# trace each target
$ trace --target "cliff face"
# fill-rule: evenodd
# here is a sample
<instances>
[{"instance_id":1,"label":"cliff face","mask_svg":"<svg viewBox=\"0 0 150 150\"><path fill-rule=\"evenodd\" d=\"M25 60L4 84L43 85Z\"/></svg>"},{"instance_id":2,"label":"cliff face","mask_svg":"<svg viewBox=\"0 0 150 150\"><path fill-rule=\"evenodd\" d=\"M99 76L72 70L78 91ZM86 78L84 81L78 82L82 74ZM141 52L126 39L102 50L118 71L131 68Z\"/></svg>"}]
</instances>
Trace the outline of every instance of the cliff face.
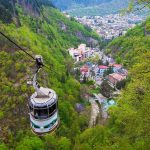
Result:
<instances>
[{"instance_id":1,"label":"cliff face","mask_svg":"<svg viewBox=\"0 0 150 150\"><path fill-rule=\"evenodd\" d=\"M16 6L18 5L22 6L22 7L26 13L27 13L34 16L39 16L39 11L37 7L37 4L35 0L6 0L8 1L4 0L1 0L0 3L0 18L2 21L3 19L5 23L9 23L12 22L14 17L16 18L18 15L18 11L17 13ZM46 0L38 0L39 4L39 6L43 6L54 7L50 1ZM5 21L4 19L5 17Z\"/></svg>"}]
</instances>

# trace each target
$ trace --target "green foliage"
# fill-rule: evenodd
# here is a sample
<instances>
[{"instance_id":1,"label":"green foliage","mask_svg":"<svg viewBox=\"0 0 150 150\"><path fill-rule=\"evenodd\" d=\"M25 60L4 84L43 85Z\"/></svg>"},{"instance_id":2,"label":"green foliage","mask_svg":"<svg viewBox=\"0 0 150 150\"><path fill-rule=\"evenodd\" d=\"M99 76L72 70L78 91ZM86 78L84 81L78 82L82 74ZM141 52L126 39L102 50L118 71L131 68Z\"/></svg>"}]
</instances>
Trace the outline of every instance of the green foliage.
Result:
<instances>
[{"instance_id":1,"label":"green foliage","mask_svg":"<svg viewBox=\"0 0 150 150\"><path fill-rule=\"evenodd\" d=\"M49 70L45 68L39 75L39 82L41 85L49 87L53 89L57 92L59 99L59 114L61 123L59 128L56 132L57 135L51 135L51 142L46 138L43 140L37 137L33 137L33 135L30 131L30 127L29 120L27 103L29 98L34 91L32 87L26 85L27 79L31 78L34 71L34 62L27 56L12 44L7 41L4 37L0 36L0 102L0 108L1 106L0 115L1 129L0 139L8 144L9 149L52 149L71 149L71 143L78 134L88 126L87 119L82 115L78 115L74 108L74 107L77 102L81 102L80 92L80 83L71 76L71 70L73 65L73 61L68 54L66 50L72 46L76 46L82 42L86 43L87 38L95 38L99 40L98 36L90 30L78 23L74 20L72 21L67 18L57 10L51 7L44 7L44 12L47 17L47 21L43 21L40 15L35 12L37 12L33 1L27 1L31 4L33 12L25 12L28 6L17 3L15 8L18 13L17 15L20 25L15 21L9 24L0 23L0 30L3 32L20 45L29 53L34 56L34 55L39 54L43 56L45 64L50 68ZM66 31L61 27L66 25ZM82 36L76 36L79 31Z\"/></svg>"},{"instance_id":2,"label":"green foliage","mask_svg":"<svg viewBox=\"0 0 150 150\"><path fill-rule=\"evenodd\" d=\"M3 143L0 143L0 150L8 150L7 146Z\"/></svg>"},{"instance_id":3,"label":"green foliage","mask_svg":"<svg viewBox=\"0 0 150 150\"><path fill-rule=\"evenodd\" d=\"M74 16L97 16L97 15L101 16L109 14L115 13L128 6L128 4L129 0L123 0L125 1L117 0L84 0L52 0L52 1L56 7L60 8L60 9L64 10L70 14Z\"/></svg>"},{"instance_id":4,"label":"green foliage","mask_svg":"<svg viewBox=\"0 0 150 150\"><path fill-rule=\"evenodd\" d=\"M94 128L90 128L86 130L78 137L76 142L75 149L78 149L78 147L82 149L85 148L89 149L93 149L97 150L99 149L103 149L103 145L107 144L107 141L108 131L106 130L107 129L101 126L97 126Z\"/></svg>"},{"instance_id":5,"label":"green foliage","mask_svg":"<svg viewBox=\"0 0 150 150\"><path fill-rule=\"evenodd\" d=\"M125 79L119 82L117 82L116 87L117 89L121 89L125 87L127 80Z\"/></svg>"},{"instance_id":6,"label":"green foliage","mask_svg":"<svg viewBox=\"0 0 150 150\"><path fill-rule=\"evenodd\" d=\"M95 34L88 30L83 26L74 21L69 20L53 8L47 7L44 12L50 21L50 27L48 21L43 21L40 15L34 16L35 12L31 15L25 12L20 5L17 5L18 15L20 26L16 23L6 24L0 23L0 30L9 36L26 49L31 55L40 54L44 57L44 63L53 68L43 70L39 77L40 84L52 88L57 92L59 99L59 104L60 126L54 133L48 134L41 138L34 136L30 130L29 123L28 109L26 104L28 99L34 91L33 88L26 85L26 81L31 75L34 70L34 63L29 58L1 36L0 37L0 108L0 120L1 124L0 131L0 142L8 145L0 144L0 149L21 149L26 150L39 149L41 150L46 149L59 150L63 149L67 150L72 149L90 149L98 150L103 149L110 149L114 150L119 149L124 150L137 149L141 149L145 150L150 149L149 140L150 131L149 126L150 120L149 83L150 73L149 75L150 54L149 50L150 46L149 31L149 20L134 29L131 30L124 36L114 40L110 43L108 47L116 56L119 60L129 68L130 81L117 100L117 106L113 107L109 110L110 118L106 127L100 126L93 128L86 129L88 126L88 113L84 114L84 113L79 114L75 111L74 107L77 102L81 103L84 98L84 94L89 92L89 88L85 86L81 86L71 75L72 64L70 58L66 52L66 49L70 47L86 41L89 37L99 39ZM105 84L103 84L104 88L103 92L110 92L112 89ZM65 25L66 29L61 27ZM81 34L84 36L76 36Z\"/></svg>"},{"instance_id":7,"label":"green foliage","mask_svg":"<svg viewBox=\"0 0 150 150\"><path fill-rule=\"evenodd\" d=\"M108 70L107 69L104 73L104 77L110 74L114 73L113 68L114 67L109 67Z\"/></svg>"},{"instance_id":8,"label":"green foliage","mask_svg":"<svg viewBox=\"0 0 150 150\"><path fill-rule=\"evenodd\" d=\"M125 149L149 149L149 127L148 125L150 122L148 115L150 113L148 108L150 102L148 98L150 96L149 91L149 80L150 76L149 71L150 63L149 59L150 53L149 49L150 45L149 43L150 38L146 29L147 24L149 24L150 20L148 20L140 26L138 26L131 30L123 37L116 39L110 43L109 47L110 47L117 57L121 58L121 62L123 62L129 69L130 80L127 84L123 92L118 99L118 106L111 110L110 115L111 113L110 126L111 130L114 136L120 140L114 145L121 147L122 139L125 139L124 143L128 147ZM124 84L124 82L120 84Z\"/></svg>"},{"instance_id":9,"label":"green foliage","mask_svg":"<svg viewBox=\"0 0 150 150\"><path fill-rule=\"evenodd\" d=\"M65 137L63 137L59 140L58 145L58 150L70 150L71 148L71 141Z\"/></svg>"},{"instance_id":10,"label":"green foliage","mask_svg":"<svg viewBox=\"0 0 150 150\"><path fill-rule=\"evenodd\" d=\"M34 150L32 149L37 150L44 150L44 144L40 138L36 137L26 137L17 145L16 150L22 150L20 149L25 150Z\"/></svg>"},{"instance_id":11,"label":"green foliage","mask_svg":"<svg viewBox=\"0 0 150 150\"><path fill-rule=\"evenodd\" d=\"M101 85L101 92L105 97L110 98L112 94L113 90L111 86L110 86L106 80L104 80Z\"/></svg>"}]
</instances>

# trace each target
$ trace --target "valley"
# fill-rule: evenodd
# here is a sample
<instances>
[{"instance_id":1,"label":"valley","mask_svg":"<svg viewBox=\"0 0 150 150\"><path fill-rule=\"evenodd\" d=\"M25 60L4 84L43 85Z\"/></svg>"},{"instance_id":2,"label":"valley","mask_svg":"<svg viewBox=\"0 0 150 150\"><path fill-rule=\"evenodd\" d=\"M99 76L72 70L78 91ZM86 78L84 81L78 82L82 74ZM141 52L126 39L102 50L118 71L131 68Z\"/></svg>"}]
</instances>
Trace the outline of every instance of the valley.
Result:
<instances>
[{"instance_id":1,"label":"valley","mask_svg":"<svg viewBox=\"0 0 150 150\"><path fill-rule=\"evenodd\" d=\"M146 150L150 149L150 126L149 108L150 106L150 58L150 19L141 17L136 15L122 16L118 15L118 11L127 5L127 2L118 0L97 1L83 0L56 0L55 5L48 0L29 0L9 1L2 0L0 3L0 9L2 13L0 15L0 113L0 150L85 150L124 150ZM35 84L51 90L43 97L43 92L39 94L34 87L26 83L32 79L37 67L41 70L38 74L38 79ZM138 6L150 8L149 2L140 0ZM58 127L52 132L44 132L50 130L57 120L59 120ZM68 13L61 13L55 6L59 6L62 11L71 11ZM33 131L33 130L42 132L42 136ZM36 91L38 96L30 97ZM52 105L55 98L55 105ZM53 116L57 111L57 116ZM79 17L72 17L77 15Z\"/></svg>"},{"instance_id":2,"label":"valley","mask_svg":"<svg viewBox=\"0 0 150 150\"><path fill-rule=\"evenodd\" d=\"M76 20L84 25L89 27L96 32L105 40L112 40L112 39L125 34L127 31L128 30L134 27L138 24L144 21L145 17L132 14L127 15L115 14L109 14L111 15L102 16L104 17L98 16L91 17L93 16L91 16L75 17Z\"/></svg>"},{"instance_id":3,"label":"valley","mask_svg":"<svg viewBox=\"0 0 150 150\"><path fill-rule=\"evenodd\" d=\"M88 16L102 16L112 14L118 13L122 11L122 9L126 8L128 6L129 0L123 0L125 1L117 0L102 0L96 1L98 0L92 1L88 0L82 1L75 1L59 0L55 0L57 1L52 1L54 5L62 11L68 13L72 16L81 16L79 17Z\"/></svg>"}]
</instances>

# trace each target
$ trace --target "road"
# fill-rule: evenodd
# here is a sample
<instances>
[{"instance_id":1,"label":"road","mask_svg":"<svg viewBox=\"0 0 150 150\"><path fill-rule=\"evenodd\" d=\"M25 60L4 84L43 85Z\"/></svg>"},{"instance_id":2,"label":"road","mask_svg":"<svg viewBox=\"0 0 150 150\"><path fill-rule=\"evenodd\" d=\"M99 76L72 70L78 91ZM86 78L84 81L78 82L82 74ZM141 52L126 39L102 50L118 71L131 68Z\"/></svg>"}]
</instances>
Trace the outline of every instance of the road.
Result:
<instances>
[{"instance_id":1,"label":"road","mask_svg":"<svg viewBox=\"0 0 150 150\"><path fill-rule=\"evenodd\" d=\"M93 98L90 98L89 102L91 103L91 116L89 124L89 127L92 127L96 125L97 118L99 114L100 113L98 104L97 104Z\"/></svg>"}]
</instances>

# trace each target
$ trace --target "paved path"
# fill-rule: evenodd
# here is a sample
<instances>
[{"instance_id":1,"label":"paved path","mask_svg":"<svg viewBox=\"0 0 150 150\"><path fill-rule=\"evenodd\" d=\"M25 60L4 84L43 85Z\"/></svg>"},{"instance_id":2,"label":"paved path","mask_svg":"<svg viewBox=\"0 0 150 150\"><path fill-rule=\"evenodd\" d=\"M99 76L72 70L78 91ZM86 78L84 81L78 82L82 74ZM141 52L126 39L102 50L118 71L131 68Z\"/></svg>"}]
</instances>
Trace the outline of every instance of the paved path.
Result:
<instances>
[{"instance_id":1,"label":"paved path","mask_svg":"<svg viewBox=\"0 0 150 150\"><path fill-rule=\"evenodd\" d=\"M89 127L92 127L96 125L97 118L99 114L100 113L98 104L97 104L93 98L90 98L89 102L91 103L91 116L90 120Z\"/></svg>"}]
</instances>

